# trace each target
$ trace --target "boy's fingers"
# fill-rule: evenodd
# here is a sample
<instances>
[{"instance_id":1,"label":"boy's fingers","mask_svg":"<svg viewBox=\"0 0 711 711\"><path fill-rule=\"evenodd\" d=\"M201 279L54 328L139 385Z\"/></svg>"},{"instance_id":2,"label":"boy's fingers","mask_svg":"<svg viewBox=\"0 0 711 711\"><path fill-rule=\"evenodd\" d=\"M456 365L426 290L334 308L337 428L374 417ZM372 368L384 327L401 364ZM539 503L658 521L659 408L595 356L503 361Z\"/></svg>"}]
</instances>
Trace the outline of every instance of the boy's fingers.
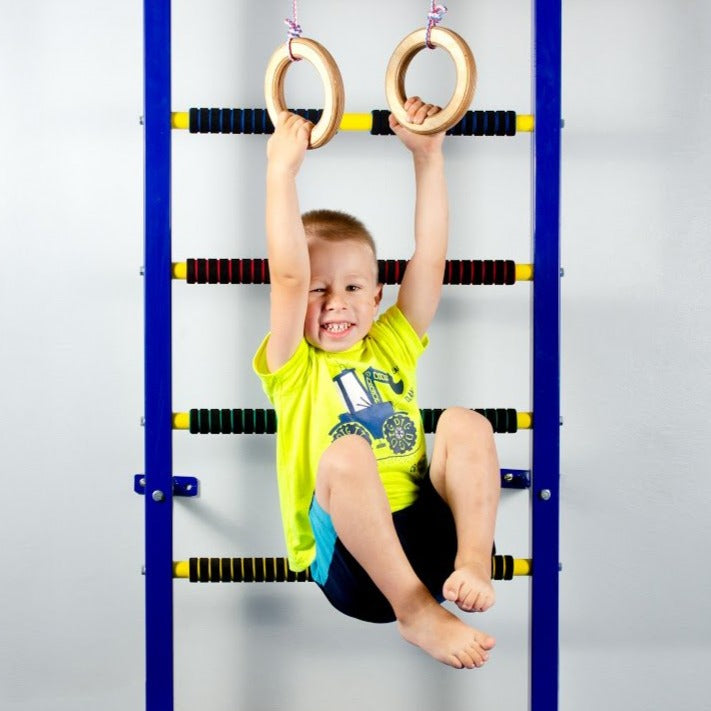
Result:
<instances>
[{"instance_id":1,"label":"boy's fingers","mask_svg":"<svg viewBox=\"0 0 711 711\"><path fill-rule=\"evenodd\" d=\"M409 113L409 118L412 123L418 124L422 124L428 115L428 106L430 105L420 103L420 104L416 109L411 109Z\"/></svg>"},{"instance_id":2,"label":"boy's fingers","mask_svg":"<svg viewBox=\"0 0 711 711\"><path fill-rule=\"evenodd\" d=\"M302 128L306 128L309 132L314 125L309 121L296 114L286 111L282 111L277 118L277 127L289 128L293 128L300 131Z\"/></svg>"},{"instance_id":3,"label":"boy's fingers","mask_svg":"<svg viewBox=\"0 0 711 711\"><path fill-rule=\"evenodd\" d=\"M277 119L277 126L285 126L288 122L292 114L287 111L283 111L278 114Z\"/></svg>"}]
</instances>

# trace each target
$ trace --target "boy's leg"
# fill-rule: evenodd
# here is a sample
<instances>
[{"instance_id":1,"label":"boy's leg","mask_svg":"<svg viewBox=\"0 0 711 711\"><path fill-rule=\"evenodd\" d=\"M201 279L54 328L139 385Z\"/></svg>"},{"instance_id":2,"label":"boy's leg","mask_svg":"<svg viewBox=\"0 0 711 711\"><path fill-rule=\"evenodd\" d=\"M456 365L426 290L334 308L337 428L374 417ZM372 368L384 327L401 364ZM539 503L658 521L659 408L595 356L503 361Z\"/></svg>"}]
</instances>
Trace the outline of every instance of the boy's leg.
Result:
<instances>
[{"instance_id":1,"label":"boy's leg","mask_svg":"<svg viewBox=\"0 0 711 711\"><path fill-rule=\"evenodd\" d=\"M430 470L432 485L453 511L457 535L457 552L453 574L444 582L443 593L445 599L453 601L464 611L485 611L494 604L495 595L491 580L491 559L496 515L500 493L500 475L492 428L487 419L477 413L463 408L452 408L445 411L438 422Z\"/></svg>"},{"instance_id":2,"label":"boy's leg","mask_svg":"<svg viewBox=\"0 0 711 711\"><path fill-rule=\"evenodd\" d=\"M468 626L438 604L414 572L403 550L395 530L390 509L369 444L361 437L353 435L337 439L325 452L320 462L315 491L317 502L331 517L340 540L365 570L393 607L402 636L440 661L458 668L481 666L488 658L488 651L495 645L493 638Z\"/></svg>"}]
</instances>

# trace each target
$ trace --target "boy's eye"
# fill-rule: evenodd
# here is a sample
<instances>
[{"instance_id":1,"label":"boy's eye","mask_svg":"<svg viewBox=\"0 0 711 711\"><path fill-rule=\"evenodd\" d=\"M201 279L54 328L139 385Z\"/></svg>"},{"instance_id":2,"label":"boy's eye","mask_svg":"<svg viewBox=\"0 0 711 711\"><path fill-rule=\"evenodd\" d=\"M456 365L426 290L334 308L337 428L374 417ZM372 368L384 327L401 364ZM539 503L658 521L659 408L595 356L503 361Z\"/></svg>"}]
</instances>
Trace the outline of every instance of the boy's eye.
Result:
<instances>
[{"instance_id":1,"label":"boy's eye","mask_svg":"<svg viewBox=\"0 0 711 711\"><path fill-rule=\"evenodd\" d=\"M361 289L360 285L354 284L352 284L347 286L347 291L357 291Z\"/></svg>"},{"instance_id":2,"label":"boy's eye","mask_svg":"<svg viewBox=\"0 0 711 711\"><path fill-rule=\"evenodd\" d=\"M323 287L315 287L309 290L312 293L320 293L325 291L325 288Z\"/></svg>"}]
</instances>

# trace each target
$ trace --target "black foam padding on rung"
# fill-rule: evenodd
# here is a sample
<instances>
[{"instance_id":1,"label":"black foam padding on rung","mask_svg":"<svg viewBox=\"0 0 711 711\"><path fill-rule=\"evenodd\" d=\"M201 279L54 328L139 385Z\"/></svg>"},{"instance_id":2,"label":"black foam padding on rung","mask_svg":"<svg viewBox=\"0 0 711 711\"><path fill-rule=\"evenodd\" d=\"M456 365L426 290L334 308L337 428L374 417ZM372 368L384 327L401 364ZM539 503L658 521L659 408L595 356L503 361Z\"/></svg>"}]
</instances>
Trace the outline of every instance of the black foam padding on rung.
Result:
<instances>
[{"instance_id":1,"label":"black foam padding on rung","mask_svg":"<svg viewBox=\"0 0 711 711\"><path fill-rule=\"evenodd\" d=\"M246 583L255 582L311 582L312 578L309 569L297 573L290 569L286 558L266 557L268 558L189 558L189 581L206 583L213 582L242 582Z\"/></svg>"},{"instance_id":2,"label":"black foam padding on rung","mask_svg":"<svg viewBox=\"0 0 711 711\"><path fill-rule=\"evenodd\" d=\"M444 283L452 285L510 285L515 283L515 263L511 260L448 260L445 268Z\"/></svg>"},{"instance_id":3,"label":"black foam padding on rung","mask_svg":"<svg viewBox=\"0 0 711 711\"><path fill-rule=\"evenodd\" d=\"M447 135L460 136L512 136L516 134L516 112L501 110L468 111L462 119L447 131Z\"/></svg>"},{"instance_id":4,"label":"black foam padding on rung","mask_svg":"<svg viewBox=\"0 0 711 711\"><path fill-rule=\"evenodd\" d=\"M514 558L510 555L496 555L492 557L492 574L491 576L493 580L512 580L514 576Z\"/></svg>"},{"instance_id":5,"label":"black foam padding on rung","mask_svg":"<svg viewBox=\"0 0 711 711\"><path fill-rule=\"evenodd\" d=\"M386 284L397 284L401 283L408 261L406 260L378 260L378 277L379 283Z\"/></svg>"},{"instance_id":6,"label":"black foam padding on rung","mask_svg":"<svg viewBox=\"0 0 711 711\"><path fill-rule=\"evenodd\" d=\"M275 409L220 409L194 408L189 411L189 431L193 434L274 434L277 430L277 421ZM498 408L479 408L474 410L487 418L496 433L516 433L518 429L518 415L516 409ZM438 421L444 410L443 408L425 408L420 410L425 433L435 432Z\"/></svg>"},{"instance_id":7,"label":"black foam padding on rung","mask_svg":"<svg viewBox=\"0 0 711 711\"><path fill-rule=\"evenodd\" d=\"M189 132L194 133L250 134L257 134L272 133L274 128L265 109L261 108L237 108L233 109L225 108L190 108L189 113Z\"/></svg>"},{"instance_id":8,"label":"black foam padding on rung","mask_svg":"<svg viewBox=\"0 0 711 711\"><path fill-rule=\"evenodd\" d=\"M210 409L209 414L209 428L210 434L221 434L222 432L221 411L218 409Z\"/></svg>"},{"instance_id":9,"label":"black foam padding on rung","mask_svg":"<svg viewBox=\"0 0 711 711\"><path fill-rule=\"evenodd\" d=\"M268 260L261 258L253 258L235 259L191 258L186 261L187 271L186 281L190 284L266 284L270 283Z\"/></svg>"},{"instance_id":10,"label":"black foam padding on rung","mask_svg":"<svg viewBox=\"0 0 711 711\"><path fill-rule=\"evenodd\" d=\"M189 113L189 133L256 134L272 134L275 128L266 110L262 108L221 108L190 108ZM508 110L469 110L461 120L447 131L447 135L460 136L512 136L516 134L516 112ZM370 133L374 135L395 135L388 124L389 110L371 110L372 122ZM293 112L314 123L320 120L322 113L321 109L289 109Z\"/></svg>"},{"instance_id":11,"label":"black foam padding on rung","mask_svg":"<svg viewBox=\"0 0 711 711\"><path fill-rule=\"evenodd\" d=\"M504 576L503 580L512 580L514 576L514 560L513 556L509 555L504 556L505 565Z\"/></svg>"},{"instance_id":12,"label":"black foam padding on rung","mask_svg":"<svg viewBox=\"0 0 711 711\"><path fill-rule=\"evenodd\" d=\"M207 259L207 279L208 283L213 284L218 283L218 260L213 258Z\"/></svg>"},{"instance_id":13,"label":"black foam padding on rung","mask_svg":"<svg viewBox=\"0 0 711 711\"><path fill-rule=\"evenodd\" d=\"M372 117L371 135L394 135L394 132L390 129L389 120L390 110L374 110L370 112Z\"/></svg>"},{"instance_id":14,"label":"black foam padding on rung","mask_svg":"<svg viewBox=\"0 0 711 711\"><path fill-rule=\"evenodd\" d=\"M444 410L441 408L437 408L433 409L422 409L420 410L423 421L423 425L425 433L434 433L439 419Z\"/></svg>"},{"instance_id":15,"label":"black foam padding on rung","mask_svg":"<svg viewBox=\"0 0 711 711\"><path fill-rule=\"evenodd\" d=\"M247 558L242 559L244 572L242 581L247 583L254 582L254 570L253 559Z\"/></svg>"},{"instance_id":16,"label":"black foam padding on rung","mask_svg":"<svg viewBox=\"0 0 711 711\"><path fill-rule=\"evenodd\" d=\"M268 260L263 258L224 259L207 258L190 258L186 260L187 272L186 280L188 284L270 284L270 279ZM447 260L443 276L443 283L451 285L513 285L516 281L516 266L513 260ZM380 259L378 263L378 279L381 284L400 284L409 260Z\"/></svg>"},{"instance_id":17,"label":"black foam padding on rung","mask_svg":"<svg viewBox=\"0 0 711 711\"><path fill-rule=\"evenodd\" d=\"M244 434L255 434L255 413L254 409L248 408L243 410L242 415L242 430Z\"/></svg>"},{"instance_id":18,"label":"black foam padding on rung","mask_svg":"<svg viewBox=\"0 0 711 711\"><path fill-rule=\"evenodd\" d=\"M495 433L516 433L518 429L518 419L516 409L492 408L486 408L484 409L476 409L475 411L487 418L491 424Z\"/></svg>"}]
</instances>

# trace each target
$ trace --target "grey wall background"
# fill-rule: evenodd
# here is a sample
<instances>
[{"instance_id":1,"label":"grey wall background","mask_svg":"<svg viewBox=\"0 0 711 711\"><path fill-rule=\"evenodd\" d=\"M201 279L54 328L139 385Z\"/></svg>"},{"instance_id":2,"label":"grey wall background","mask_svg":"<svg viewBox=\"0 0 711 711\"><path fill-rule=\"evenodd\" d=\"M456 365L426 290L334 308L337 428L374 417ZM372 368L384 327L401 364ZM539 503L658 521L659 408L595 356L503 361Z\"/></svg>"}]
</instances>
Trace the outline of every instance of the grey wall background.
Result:
<instances>
[{"instance_id":1,"label":"grey wall background","mask_svg":"<svg viewBox=\"0 0 711 711\"><path fill-rule=\"evenodd\" d=\"M564 5L563 150L562 180L563 300L561 587L561 710L708 709L705 672L711 662L707 426L709 398L709 134L705 119L711 108L708 40L711 6L702 0L565 1ZM4 265L0 286L2 389L0 541L0 707L14 711L143 708L143 500L132 491L132 475L142 470L142 127L142 13L141 4L44 1L1 4L0 228ZM456 673L401 642L394 628L363 625L333 612L312 586L194 586L176 581L176 709L412 709L525 708L528 695L528 581L498 584L498 605L476 622L499 639L491 663L479 673ZM530 407L530 286L447 289L421 370L421 405ZM175 473L200 477L202 496L175 502L175 555L273 555L283 551L272 466L273 438L197 438L175 433ZM263 256L264 137L205 136L174 133L173 256ZM263 106L263 71L270 53L283 38L290 2L174 1L173 106ZM191 287L174 284L174 408L267 406L249 363L267 322L267 291L262 287ZM530 135L509 139L449 140L446 147L452 206L451 258L530 258ZM307 159L301 178L302 207L335 206L361 215L376 235L382 257L405 257L411 241L412 185L409 158L397 141L343 133ZM343 73L350 113L384 107L383 72L396 42L423 22L427 3L397 1L383 5L312 0L300 3L303 30L330 48ZM464 35L475 52L480 76L474 107L530 111L530 2L451 3L445 24ZM497 534L499 549L521 557L529 554L527 493L504 492ZM454 79L451 64L436 53L413 62L407 89L446 102ZM321 90L308 67L290 70L287 95L291 104L318 104ZM528 468L530 436L524 433L498 438L502 466Z\"/></svg>"}]
</instances>

